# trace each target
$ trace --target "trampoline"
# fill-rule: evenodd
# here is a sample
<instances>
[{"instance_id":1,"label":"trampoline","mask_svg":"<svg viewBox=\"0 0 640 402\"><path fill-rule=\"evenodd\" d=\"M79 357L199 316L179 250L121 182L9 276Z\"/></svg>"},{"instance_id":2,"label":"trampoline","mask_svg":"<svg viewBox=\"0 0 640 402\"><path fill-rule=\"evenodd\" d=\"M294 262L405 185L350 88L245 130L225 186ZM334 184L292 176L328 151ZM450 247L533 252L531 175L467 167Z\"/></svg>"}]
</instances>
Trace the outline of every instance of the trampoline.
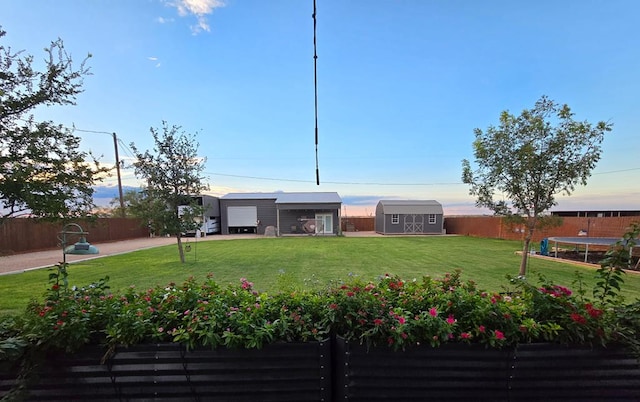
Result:
<instances>
[{"instance_id":1,"label":"trampoline","mask_svg":"<svg viewBox=\"0 0 640 402\"><path fill-rule=\"evenodd\" d=\"M586 263L588 260L589 245L605 246L609 247L613 245L623 239L619 238L593 237L549 237L548 240L550 242L554 242L555 254L556 259L558 249L557 244L573 244L577 248L582 245L585 247L585 257L584 262Z\"/></svg>"}]
</instances>

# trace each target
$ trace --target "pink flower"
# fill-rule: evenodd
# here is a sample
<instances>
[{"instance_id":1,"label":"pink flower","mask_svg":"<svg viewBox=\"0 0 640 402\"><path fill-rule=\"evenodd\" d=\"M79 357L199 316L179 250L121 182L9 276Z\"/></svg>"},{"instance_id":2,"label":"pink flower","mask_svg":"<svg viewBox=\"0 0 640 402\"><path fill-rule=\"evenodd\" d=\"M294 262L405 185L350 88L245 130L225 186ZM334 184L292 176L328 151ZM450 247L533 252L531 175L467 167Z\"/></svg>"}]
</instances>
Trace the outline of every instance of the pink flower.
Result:
<instances>
[{"instance_id":1,"label":"pink flower","mask_svg":"<svg viewBox=\"0 0 640 402\"><path fill-rule=\"evenodd\" d=\"M504 333L498 330L495 330L494 333L495 338L499 340L501 340L505 339Z\"/></svg>"},{"instance_id":2,"label":"pink flower","mask_svg":"<svg viewBox=\"0 0 640 402\"><path fill-rule=\"evenodd\" d=\"M163 327L159 327L158 330L158 332L162 333L163 331L164 333L164 328Z\"/></svg>"},{"instance_id":3,"label":"pink flower","mask_svg":"<svg viewBox=\"0 0 640 402\"><path fill-rule=\"evenodd\" d=\"M486 329L484 325L480 325L478 328L478 331L481 333L485 333Z\"/></svg>"},{"instance_id":4,"label":"pink flower","mask_svg":"<svg viewBox=\"0 0 640 402\"><path fill-rule=\"evenodd\" d=\"M383 324L383 320L378 318L376 319L374 319L374 323L377 327L378 326Z\"/></svg>"},{"instance_id":5,"label":"pink flower","mask_svg":"<svg viewBox=\"0 0 640 402\"><path fill-rule=\"evenodd\" d=\"M458 321L454 318L454 316L450 314L446 320L446 322L450 325L452 325Z\"/></svg>"},{"instance_id":6,"label":"pink flower","mask_svg":"<svg viewBox=\"0 0 640 402\"><path fill-rule=\"evenodd\" d=\"M464 332L460 334L460 338L463 339L469 339L471 338L471 334L467 333L468 332Z\"/></svg>"},{"instance_id":7,"label":"pink flower","mask_svg":"<svg viewBox=\"0 0 640 402\"><path fill-rule=\"evenodd\" d=\"M433 308L429 309L429 313L432 317L436 317L438 314L438 312L436 308L435 307L431 307Z\"/></svg>"},{"instance_id":8,"label":"pink flower","mask_svg":"<svg viewBox=\"0 0 640 402\"><path fill-rule=\"evenodd\" d=\"M405 324L406 321L404 317L398 317L398 320L401 325L404 324Z\"/></svg>"}]
</instances>

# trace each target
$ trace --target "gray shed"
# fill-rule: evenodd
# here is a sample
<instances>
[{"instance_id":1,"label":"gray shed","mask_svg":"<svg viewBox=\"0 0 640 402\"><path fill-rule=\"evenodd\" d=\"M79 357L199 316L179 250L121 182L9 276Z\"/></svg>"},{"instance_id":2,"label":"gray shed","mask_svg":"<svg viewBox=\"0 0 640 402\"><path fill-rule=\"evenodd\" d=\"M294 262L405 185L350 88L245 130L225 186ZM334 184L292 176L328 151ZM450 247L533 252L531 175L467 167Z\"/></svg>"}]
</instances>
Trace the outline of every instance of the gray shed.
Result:
<instances>
[{"instance_id":1,"label":"gray shed","mask_svg":"<svg viewBox=\"0 0 640 402\"><path fill-rule=\"evenodd\" d=\"M383 234L443 234L444 218L442 205L438 202L434 200L382 200L377 203L375 219L375 232Z\"/></svg>"},{"instance_id":2,"label":"gray shed","mask_svg":"<svg viewBox=\"0 0 640 402\"><path fill-rule=\"evenodd\" d=\"M243 233L253 233L264 234L265 228L269 226L276 226L278 235L287 234L321 234L326 235L339 233L340 225L341 197L335 192L278 192L274 193L230 193L220 198L222 234Z\"/></svg>"}]
</instances>

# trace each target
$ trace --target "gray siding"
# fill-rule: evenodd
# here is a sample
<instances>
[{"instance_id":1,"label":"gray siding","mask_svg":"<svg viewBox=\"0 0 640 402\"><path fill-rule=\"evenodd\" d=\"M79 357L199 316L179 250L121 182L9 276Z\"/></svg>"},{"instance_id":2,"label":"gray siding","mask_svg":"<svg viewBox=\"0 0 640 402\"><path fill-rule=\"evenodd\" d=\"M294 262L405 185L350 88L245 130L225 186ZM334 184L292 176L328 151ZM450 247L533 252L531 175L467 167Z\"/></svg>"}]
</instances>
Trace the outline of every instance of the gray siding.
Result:
<instances>
[{"instance_id":1,"label":"gray siding","mask_svg":"<svg viewBox=\"0 0 640 402\"><path fill-rule=\"evenodd\" d=\"M225 199L220 199L221 217L221 228L222 234L229 234L227 207L232 206L257 206L257 217L261 224L257 228L257 234L264 234L265 228L268 226L276 226L276 210L275 199Z\"/></svg>"},{"instance_id":2,"label":"gray siding","mask_svg":"<svg viewBox=\"0 0 640 402\"><path fill-rule=\"evenodd\" d=\"M385 231L385 216L383 210L383 205L379 202L376 207L375 222L375 231L379 233L384 233Z\"/></svg>"},{"instance_id":3,"label":"gray siding","mask_svg":"<svg viewBox=\"0 0 640 402\"><path fill-rule=\"evenodd\" d=\"M384 234L443 234L443 225L444 219L443 215L436 214L436 224L429 224L429 215L399 214L399 224L392 224L392 214L380 215L376 214L376 232ZM378 226L378 221L380 221L382 225Z\"/></svg>"}]
</instances>

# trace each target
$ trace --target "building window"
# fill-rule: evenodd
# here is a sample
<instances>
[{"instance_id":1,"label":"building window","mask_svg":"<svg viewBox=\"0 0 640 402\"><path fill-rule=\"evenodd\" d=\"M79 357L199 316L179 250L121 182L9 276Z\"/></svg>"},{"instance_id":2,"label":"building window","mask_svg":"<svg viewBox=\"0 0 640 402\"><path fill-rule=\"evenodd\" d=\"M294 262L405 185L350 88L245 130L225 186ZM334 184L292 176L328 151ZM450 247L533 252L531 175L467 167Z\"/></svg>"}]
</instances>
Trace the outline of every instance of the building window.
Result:
<instances>
[{"instance_id":1,"label":"building window","mask_svg":"<svg viewBox=\"0 0 640 402\"><path fill-rule=\"evenodd\" d=\"M435 214L429 214L428 219L428 223L431 224L436 224L437 219Z\"/></svg>"},{"instance_id":2,"label":"building window","mask_svg":"<svg viewBox=\"0 0 640 402\"><path fill-rule=\"evenodd\" d=\"M399 214L392 214L391 219L391 223L394 224L399 224L400 221Z\"/></svg>"}]
</instances>

